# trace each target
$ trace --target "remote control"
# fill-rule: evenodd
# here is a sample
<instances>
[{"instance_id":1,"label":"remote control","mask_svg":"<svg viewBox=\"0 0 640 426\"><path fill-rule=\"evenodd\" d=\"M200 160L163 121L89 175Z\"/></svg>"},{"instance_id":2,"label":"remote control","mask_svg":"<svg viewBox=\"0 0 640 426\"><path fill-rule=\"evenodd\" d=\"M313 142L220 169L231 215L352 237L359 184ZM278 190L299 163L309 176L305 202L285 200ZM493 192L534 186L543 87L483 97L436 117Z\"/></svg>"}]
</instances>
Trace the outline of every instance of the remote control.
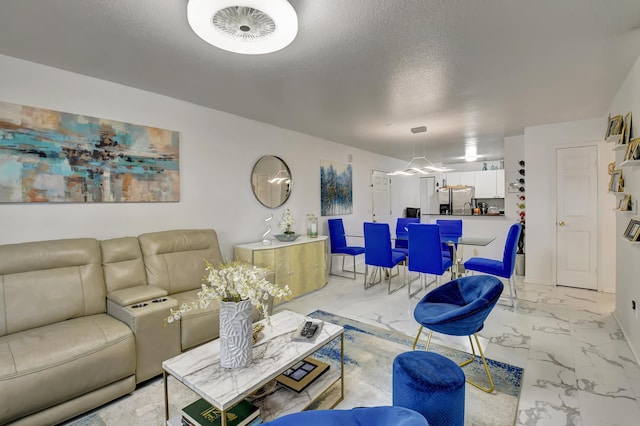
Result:
<instances>
[{"instance_id":1,"label":"remote control","mask_svg":"<svg viewBox=\"0 0 640 426\"><path fill-rule=\"evenodd\" d=\"M305 337L309 329L312 325L312 323L311 321L307 321L304 325L302 329L300 334Z\"/></svg>"},{"instance_id":2,"label":"remote control","mask_svg":"<svg viewBox=\"0 0 640 426\"><path fill-rule=\"evenodd\" d=\"M318 328L318 325L313 323L312 321L307 321L304 325L300 331L300 335L305 338L310 339L314 336Z\"/></svg>"},{"instance_id":3,"label":"remote control","mask_svg":"<svg viewBox=\"0 0 640 426\"><path fill-rule=\"evenodd\" d=\"M304 335L305 337L309 338L309 339L313 337L318 327L318 325L314 324L310 326L309 327Z\"/></svg>"}]
</instances>

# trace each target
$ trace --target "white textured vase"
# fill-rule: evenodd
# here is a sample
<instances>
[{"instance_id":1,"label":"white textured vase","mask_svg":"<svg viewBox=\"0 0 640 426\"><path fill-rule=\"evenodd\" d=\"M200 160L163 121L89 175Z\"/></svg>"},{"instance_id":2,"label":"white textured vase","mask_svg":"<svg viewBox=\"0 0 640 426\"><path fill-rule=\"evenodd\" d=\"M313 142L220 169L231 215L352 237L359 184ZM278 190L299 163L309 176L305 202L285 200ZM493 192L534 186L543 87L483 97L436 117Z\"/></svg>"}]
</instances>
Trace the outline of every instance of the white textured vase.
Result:
<instances>
[{"instance_id":1,"label":"white textured vase","mask_svg":"<svg viewBox=\"0 0 640 426\"><path fill-rule=\"evenodd\" d=\"M250 300L246 300L239 302L220 302L220 354L221 366L224 368L237 368L244 367L251 363L252 359L253 340L252 339L252 320L253 306Z\"/></svg>"}]
</instances>

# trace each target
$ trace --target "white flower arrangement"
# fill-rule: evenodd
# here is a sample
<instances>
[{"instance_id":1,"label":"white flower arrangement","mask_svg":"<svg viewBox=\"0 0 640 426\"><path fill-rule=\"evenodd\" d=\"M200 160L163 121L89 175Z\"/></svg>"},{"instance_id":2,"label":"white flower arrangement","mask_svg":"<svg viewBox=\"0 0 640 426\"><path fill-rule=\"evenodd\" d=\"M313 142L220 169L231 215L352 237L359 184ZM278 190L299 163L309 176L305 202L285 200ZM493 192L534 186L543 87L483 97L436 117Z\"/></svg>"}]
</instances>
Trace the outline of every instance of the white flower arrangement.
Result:
<instances>
[{"instance_id":1,"label":"white flower arrangement","mask_svg":"<svg viewBox=\"0 0 640 426\"><path fill-rule=\"evenodd\" d=\"M183 303L178 310L171 309L170 316L165 320L169 323L178 320L186 313L193 310L204 309L213 301L238 302L249 299L253 306L257 308L264 318L270 323L269 313L267 309L267 303L270 296L281 298L285 298L291 295L291 289L287 286L281 288L265 279L265 269L237 261L233 263L226 263L217 268L205 259L206 267L206 274L203 278L202 291L198 292L198 300L190 303Z\"/></svg>"},{"instance_id":2,"label":"white flower arrangement","mask_svg":"<svg viewBox=\"0 0 640 426\"><path fill-rule=\"evenodd\" d=\"M284 212L282 217L282 221L280 222L280 226L283 232L286 233L290 233L292 232L291 228L295 223L295 219L292 214L290 210L290 209L287 208Z\"/></svg>"}]
</instances>

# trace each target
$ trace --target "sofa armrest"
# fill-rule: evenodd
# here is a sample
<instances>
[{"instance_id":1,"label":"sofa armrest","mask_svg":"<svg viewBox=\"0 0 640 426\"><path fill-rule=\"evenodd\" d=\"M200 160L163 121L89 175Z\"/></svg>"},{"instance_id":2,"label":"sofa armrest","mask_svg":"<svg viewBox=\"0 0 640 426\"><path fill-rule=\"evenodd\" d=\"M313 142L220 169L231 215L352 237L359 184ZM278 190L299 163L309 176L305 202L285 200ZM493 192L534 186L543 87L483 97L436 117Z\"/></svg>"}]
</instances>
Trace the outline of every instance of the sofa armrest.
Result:
<instances>
[{"instance_id":1,"label":"sofa armrest","mask_svg":"<svg viewBox=\"0 0 640 426\"><path fill-rule=\"evenodd\" d=\"M107 299L120 306L127 306L167 296L167 291L162 288L144 285L114 291L107 294Z\"/></svg>"},{"instance_id":2,"label":"sofa armrest","mask_svg":"<svg viewBox=\"0 0 640 426\"><path fill-rule=\"evenodd\" d=\"M169 297L154 298L150 300L135 303L127 306L122 306L116 303L112 299L107 300L107 313L113 317L127 324L134 334L136 350L136 384L162 373L162 362L181 353L180 338L180 326L178 322L167 324L164 319L170 315L170 309L178 308L178 301Z\"/></svg>"}]
</instances>

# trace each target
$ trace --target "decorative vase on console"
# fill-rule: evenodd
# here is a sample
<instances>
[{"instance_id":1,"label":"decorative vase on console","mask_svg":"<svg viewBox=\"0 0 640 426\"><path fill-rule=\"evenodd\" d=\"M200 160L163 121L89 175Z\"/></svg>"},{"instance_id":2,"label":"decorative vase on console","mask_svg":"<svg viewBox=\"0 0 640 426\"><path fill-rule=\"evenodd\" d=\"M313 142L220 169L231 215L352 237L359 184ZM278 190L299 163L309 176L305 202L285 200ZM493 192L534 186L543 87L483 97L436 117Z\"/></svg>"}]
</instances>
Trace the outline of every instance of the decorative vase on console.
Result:
<instances>
[{"instance_id":1,"label":"decorative vase on console","mask_svg":"<svg viewBox=\"0 0 640 426\"><path fill-rule=\"evenodd\" d=\"M206 273L202 289L197 295L197 300L190 303L183 303L178 310L171 309L170 314L165 320L169 323L179 319L188 311L206 308L213 301L218 301L220 305L220 360L222 368L240 368L249 365L252 360L253 337L252 328L252 320L253 308L257 308L267 324L271 324L267 304L270 297L286 298L292 294L288 286L281 288L265 279L265 269L241 262L227 263L216 267L206 260L206 265L205 269Z\"/></svg>"}]
</instances>

